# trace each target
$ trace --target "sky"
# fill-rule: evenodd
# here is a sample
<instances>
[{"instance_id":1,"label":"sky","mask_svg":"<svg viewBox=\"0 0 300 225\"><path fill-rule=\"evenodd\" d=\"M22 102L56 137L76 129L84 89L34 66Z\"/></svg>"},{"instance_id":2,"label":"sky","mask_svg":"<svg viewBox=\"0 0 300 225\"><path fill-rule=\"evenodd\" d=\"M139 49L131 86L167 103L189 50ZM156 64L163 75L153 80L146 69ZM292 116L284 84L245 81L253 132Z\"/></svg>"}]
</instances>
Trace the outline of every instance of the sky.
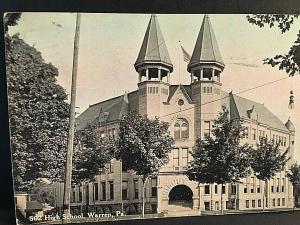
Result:
<instances>
[{"instance_id":1,"label":"sky","mask_svg":"<svg viewBox=\"0 0 300 225\"><path fill-rule=\"evenodd\" d=\"M151 14L88 14L84 13L81 18L77 94L76 104L78 113L83 112L90 105L137 89L138 76L133 65L136 60ZM223 90L235 93L286 77L286 73L270 66L261 64L264 58L286 53L295 40L300 28L299 18L289 31L282 35L278 28L260 28L247 22L246 15L212 14L210 18L222 57L225 63L225 68L221 76ZM72 60L76 13L23 13L18 25L9 29L10 34L19 33L21 38L41 52L45 61L51 63L59 69L58 83L70 94ZM204 14L158 14L157 16L174 68L171 78L171 84L189 84L190 80L182 54L179 43L191 54L197 38ZM239 95L261 103L262 103L284 122L290 117L296 127L295 150L295 159L300 162L300 75L295 76ZM295 107L292 111L288 109L289 91L294 90L295 102Z\"/></svg>"}]
</instances>

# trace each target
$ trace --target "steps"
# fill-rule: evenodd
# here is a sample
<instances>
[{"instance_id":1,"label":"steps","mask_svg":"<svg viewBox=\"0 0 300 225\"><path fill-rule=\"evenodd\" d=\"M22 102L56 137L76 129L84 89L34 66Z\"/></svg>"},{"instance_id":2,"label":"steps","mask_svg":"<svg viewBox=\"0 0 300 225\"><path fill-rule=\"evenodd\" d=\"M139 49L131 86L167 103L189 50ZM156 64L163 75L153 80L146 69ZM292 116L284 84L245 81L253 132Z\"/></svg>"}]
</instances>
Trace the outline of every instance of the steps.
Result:
<instances>
[{"instance_id":1,"label":"steps","mask_svg":"<svg viewBox=\"0 0 300 225\"><path fill-rule=\"evenodd\" d=\"M168 216L180 216L195 215L197 212L194 211L190 205L190 207L188 206L184 206L177 204L169 204L168 207Z\"/></svg>"}]
</instances>

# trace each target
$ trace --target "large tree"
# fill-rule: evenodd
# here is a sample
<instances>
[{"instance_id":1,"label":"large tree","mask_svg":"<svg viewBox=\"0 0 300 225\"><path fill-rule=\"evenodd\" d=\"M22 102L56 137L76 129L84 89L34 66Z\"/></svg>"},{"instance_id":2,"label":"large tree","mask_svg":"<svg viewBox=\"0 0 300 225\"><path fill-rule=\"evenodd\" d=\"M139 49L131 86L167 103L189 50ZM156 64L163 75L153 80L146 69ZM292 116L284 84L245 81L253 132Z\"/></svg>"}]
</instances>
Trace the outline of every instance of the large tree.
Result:
<instances>
[{"instance_id":1,"label":"large tree","mask_svg":"<svg viewBox=\"0 0 300 225\"><path fill-rule=\"evenodd\" d=\"M89 125L84 129L76 132L75 145L73 160L73 164L72 183L77 185L81 188L83 184L87 185L92 182L93 184L95 181L95 177L100 174L104 171L106 165L111 161L114 156L115 150L115 140L109 137L101 137L98 130L96 126ZM95 190L93 185L93 193L94 211L95 209ZM86 212L88 212L89 203L87 200L86 205Z\"/></svg>"},{"instance_id":2,"label":"large tree","mask_svg":"<svg viewBox=\"0 0 300 225\"><path fill-rule=\"evenodd\" d=\"M99 174L111 160L114 156L115 152L115 140L109 137L101 137L96 126L89 125L84 129L76 132L76 145L74 157L73 171L73 175L72 179L74 183L78 184L82 182L87 182L94 181L95 176L99 175Z\"/></svg>"},{"instance_id":3,"label":"large tree","mask_svg":"<svg viewBox=\"0 0 300 225\"><path fill-rule=\"evenodd\" d=\"M273 57L264 59L264 63L272 66L273 67L277 66L281 70L285 70L288 75L291 76L298 75L300 71L300 30L297 35L296 39L292 45L287 53L281 53ZM247 19L249 23L254 24L260 27L268 26L271 28L276 26L280 29L282 33L289 31L295 20L300 16L296 14L292 15L284 15L260 14L258 15L247 15Z\"/></svg>"},{"instance_id":4,"label":"large tree","mask_svg":"<svg viewBox=\"0 0 300 225\"><path fill-rule=\"evenodd\" d=\"M294 208L296 207L297 203L298 195L296 190L298 187L296 186L300 185L300 165L299 165L296 163L294 163L291 167L289 171L287 172L287 176L290 182L292 183L293 187L294 204Z\"/></svg>"},{"instance_id":5,"label":"large tree","mask_svg":"<svg viewBox=\"0 0 300 225\"><path fill-rule=\"evenodd\" d=\"M174 141L169 132L169 123L161 121L157 118L151 119L142 116L134 112L130 112L129 114L123 117L120 122L120 129L119 133L118 146L116 154L116 158L121 160L124 169L135 171L137 175L141 176L143 184L142 202L142 214L144 218L145 196L145 187L146 183L149 178L157 176L161 167L168 162L169 152L171 151Z\"/></svg>"},{"instance_id":6,"label":"large tree","mask_svg":"<svg viewBox=\"0 0 300 225\"><path fill-rule=\"evenodd\" d=\"M8 92L8 102L10 121L11 144L15 190L27 190L34 180L43 177L54 181L62 178L65 160L64 158L65 154L68 123L69 105L66 101L68 96L65 91L57 82L58 70L50 63L46 63L42 57L41 53L27 44L16 35L11 37L6 33L6 69ZM14 25L14 22L9 23Z\"/></svg>"},{"instance_id":7,"label":"large tree","mask_svg":"<svg viewBox=\"0 0 300 225\"><path fill-rule=\"evenodd\" d=\"M260 180L264 181L263 198L263 211L265 208L265 200L266 196L265 196L267 185L267 181L276 175L276 173L282 171L286 163L289 159L287 157L288 149L282 152L279 146L279 143L275 144L273 140L269 140L266 138L261 138L257 144L257 148L251 151L251 167L255 176Z\"/></svg>"},{"instance_id":8,"label":"large tree","mask_svg":"<svg viewBox=\"0 0 300 225\"><path fill-rule=\"evenodd\" d=\"M240 140L245 136L245 128L244 128L241 120L230 120L229 112L224 105L222 111L213 122L212 126L211 135L207 135L203 140L199 138L197 139L195 148L192 154L193 158L189 163L186 173L189 179L198 182L200 189L200 184L207 183L211 184L215 183L220 184L223 190L224 183L235 183L240 181L240 179L245 177L250 173L249 146L246 144L241 145ZM221 212L223 212L222 189L220 194L221 202Z\"/></svg>"}]
</instances>

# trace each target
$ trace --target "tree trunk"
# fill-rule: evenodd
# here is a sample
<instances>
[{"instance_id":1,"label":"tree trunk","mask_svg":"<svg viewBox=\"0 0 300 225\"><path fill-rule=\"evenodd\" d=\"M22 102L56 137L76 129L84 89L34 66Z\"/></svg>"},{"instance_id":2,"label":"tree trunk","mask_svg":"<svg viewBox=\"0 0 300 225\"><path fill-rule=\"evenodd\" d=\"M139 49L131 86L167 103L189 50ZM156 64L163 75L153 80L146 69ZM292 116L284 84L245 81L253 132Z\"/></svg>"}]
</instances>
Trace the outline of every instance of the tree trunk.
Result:
<instances>
[{"instance_id":1,"label":"tree trunk","mask_svg":"<svg viewBox=\"0 0 300 225\"><path fill-rule=\"evenodd\" d=\"M295 188L296 185L292 185L293 190L293 194L294 200L293 210L295 210L297 202L297 198Z\"/></svg>"},{"instance_id":2,"label":"tree trunk","mask_svg":"<svg viewBox=\"0 0 300 225\"><path fill-rule=\"evenodd\" d=\"M221 184L221 195L220 199L221 209L221 214L223 214L223 190L222 192L223 188L223 184Z\"/></svg>"},{"instance_id":3,"label":"tree trunk","mask_svg":"<svg viewBox=\"0 0 300 225\"><path fill-rule=\"evenodd\" d=\"M199 191L198 194L199 192L199 197L198 210L199 214L201 214L201 190L200 181L198 184Z\"/></svg>"},{"instance_id":4,"label":"tree trunk","mask_svg":"<svg viewBox=\"0 0 300 225\"><path fill-rule=\"evenodd\" d=\"M266 192L267 186L267 182L265 179L264 183L264 187L262 191L263 191L263 211L265 211L266 199Z\"/></svg>"},{"instance_id":5,"label":"tree trunk","mask_svg":"<svg viewBox=\"0 0 300 225\"><path fill-rule=\"evenodd\" d=\"M145 188L146 190L146 180L148 179L143 179L143 183L142 198L142 218L144 218L145 214L145 204L146 192Z\"/></svg>"}]
</instances>

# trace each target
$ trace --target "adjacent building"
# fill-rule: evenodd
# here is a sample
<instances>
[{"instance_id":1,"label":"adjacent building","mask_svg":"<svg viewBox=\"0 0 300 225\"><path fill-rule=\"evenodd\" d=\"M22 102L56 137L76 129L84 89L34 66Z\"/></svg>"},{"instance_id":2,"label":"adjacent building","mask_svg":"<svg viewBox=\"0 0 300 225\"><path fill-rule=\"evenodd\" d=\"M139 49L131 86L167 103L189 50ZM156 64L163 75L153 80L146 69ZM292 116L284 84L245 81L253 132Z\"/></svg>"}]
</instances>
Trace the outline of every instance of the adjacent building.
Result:
<instances>
[{"instance_id":1,"label":"adjacent building","mask_svg":"<svg viewBox=\"0 0 300 225\"><path fill-rule=\"evenodd\" d=\"M262 209L264 183L253 176L244 179L238 184L227 184L223 187L216 184L203 184L199 187L197 183L189 180L184 173L191 157L190 153L193 149L197 137L203 137L210 135L212 124L223 104L229 110L231 119L243 119L247 130L247 137L241 140L255 146L261 137L266 137L279 144L282 151L288 149L289 156L293 159L295 129L290 119L285 124L264 105L222 90L222 74L225 64L221 55L209 16L204 17L187 70L186 76L190 76L190 84L186 85L179 84L175 85L170 83L173 67L156 15L152 15L149 22L137 59L134 65L139 81L137 85L137 90L89 106L77 119L78 129L83 129L89 124L97 124L101 136L117 137L119 122L120 118L131 110L136 110L141 114L150 117L158 116L162 120L169 122L170 126L170 131L174 136L175 144L170 156L169 162L162 168L157 178L149 180L146 189L146 212L150 213L173 212L180 212L189 213L201 211L213 211L221 209L220 193L223 192L223 209L243 210ZM94 209L98 212L112 212L123 209L126 213L140 212L141 208L142 180L132 172L123 171L120 161L112 160L103 173L98 175L95 183L74 187L71 195L72 203L72 208L76 213L83 209ZM268 181L266 189L267 197L265 204L268 209L293 207L293 193L292 186L282 171ZM57 189L57 196L61 195L61 184ZM57 205L61 205L61 198L57 198ZM285 170L294 162L290 160Z\"/></svg>"}]
</instances>

